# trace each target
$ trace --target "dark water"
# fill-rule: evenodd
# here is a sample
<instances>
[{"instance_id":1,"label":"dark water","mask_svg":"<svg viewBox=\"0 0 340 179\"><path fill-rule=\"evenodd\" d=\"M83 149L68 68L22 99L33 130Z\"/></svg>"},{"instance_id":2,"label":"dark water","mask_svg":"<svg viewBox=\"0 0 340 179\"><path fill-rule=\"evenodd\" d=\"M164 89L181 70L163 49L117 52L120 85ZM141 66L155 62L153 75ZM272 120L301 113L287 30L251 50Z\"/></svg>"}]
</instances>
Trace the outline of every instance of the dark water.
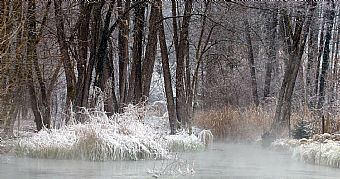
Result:
<instances>
[{"instance_id":1,"label":"dark water","mask_svg":"<svg viewBox=\"0 0 340 179\"><path fill-rule=\"evenodd\" d=\"M237 144L215 144L207 152L179 154L179 158L188 163L190 168L194 169L195 173L186 176L178 175L174 176L162 175L158 178L269 178L283 178L281 179L292 178L335 179L340 179L340 169L311 165L291 159L290 155L272 151L264 150L257 146ZM174 170L179 163L175 161L127 161L99 162L77 161L18 158L11 156L0 156L0 179L48 179L99 178L152 178L152 174L147 172L153 169L157 168L165 171ZM165 168L171 165L174 169Z\"/></svg>"}]
</instances>

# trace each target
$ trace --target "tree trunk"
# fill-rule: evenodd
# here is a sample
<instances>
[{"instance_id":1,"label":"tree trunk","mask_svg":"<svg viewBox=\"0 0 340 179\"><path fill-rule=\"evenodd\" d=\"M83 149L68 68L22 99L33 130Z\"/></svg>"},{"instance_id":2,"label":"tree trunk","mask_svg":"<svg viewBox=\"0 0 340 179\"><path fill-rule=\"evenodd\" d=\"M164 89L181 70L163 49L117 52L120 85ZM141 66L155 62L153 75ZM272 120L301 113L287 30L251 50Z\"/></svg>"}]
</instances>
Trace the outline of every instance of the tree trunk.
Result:
<instances>
[{"instance_id":1,"label":"tree trunk","mask_svg":"<svg viewBox=\"0 0 340 179\"><path fill-rule=\"evenodd\" d=\"M66 106L67 110L68 110L72 107L71 104L74 101L75 97L75 93L76 77L75 77L73 64L69 55L68 49L68 45L65 33L64 26L64 21L62 9L62 1L60 0L54 0L55 14L55 20L57 32L57 38L61 54L61 58L65 72L67 89ZM68 116L67 115L66 122L67 121L69 120ZM69 110L65 113L69 114Z\"/></svg>"},{"instance_id":2,"label":"tree trunk","mask_svg":"<svg viewBox=\"0 0 340 179\"><path fill-rule=\"evenodd\" d=\"M335 13L334 11L335 5L333 0L329 0L331 1L328 1L329 8L332 8L332 10L328 9L326 10L325 15L326 20L327 18L326 25L325 44L324 48L322 61L320 78L319 93L318 109L320 109L322 108L325 101L325 92L326 84L327 72L329 67L330 53L330 43L332 35L333 21L334 21Z\"/></svg>"},{"instance_id":3,"label":"tree trunk","mask_svg":"<svg viewBox=\"0 0 340 179\"><path fill-rule=\"evenodd\" d=\"M183 20L182 27L180 33L180 38L178 48L176 51L178 50L178 56L176 62L177 62L176 71L176 107L178 121L179 120L184 128L188 127L190 120L189 122L187 111L188 105L186 100L185 81L185 60L189 54L187 54L187 48L189 28L189 24L191 15L192 7L192 0L189 0L185 2L185 7Z\"/></svg>"},{"instance_id":4,"label":"tree trunk","mask_svg":"<svg viewBox=\"0 0 340 179\"><path fill-rule=\"evenodd\" d=\"M271 80L272 76L273 64L276 59L276 50L277 50L276 46L276 42L277 38L276 39L277 27L277 11L272 13L272 17L269 19L271 20L269 24L269 32L270 36L269 39L268 60L266 63L265 72L266 70L265 77L264 94L264 98L269 97L270 97L270 92Z\"/></svg>"},{"instance_id":5,"label":"tree trunk","mask_svg":"<svg viewBox=\"0 0 340 179\"><path fill-rule=\"evenodd\" d=\"M93 16L93 20L91 24L91 41L90 56L88 65L86 69L86 75L84 81L84 90L82 98L82 102L83 106L92 107L94 107L94 105L88 104L89 100L89 93L92 81L92 77L93 71L98 60L98 58L97 54L99 46L101 39L100 33L102 24L101 16L101 12L104 5L104 2L100 2L102 3L98 3L94 4L93 10L92 12Z\"/></svg>"},{"instance_id":6,"label":"tree trunk","mask_svg":"<svg viewBox=\"0 0 340 179\"><path fill-rule=\"evenodd\" d=\"M88 95L85 95L86 91L86 84L87 84L86 80L91 80L86 77L87 73L87 67L89 66L87 62L88 60L88 39L90 27L90 21L93 4L83 1L80 6L79 24L78 31L78 37L79 55L77 61L77 67L78 75L76 89L76 99L75 106L80 107L87 107ZM88 69L91 70L93 69Z\"/></svg>"},{"instance_id":7,"label":"tree trunk","mask_svg":"<svg viewBox=\"0 0 340 179\"><path fill-rule=\"evenodd\" d=\"M30 69L29 81L30 79L29 86L32 104L32 109L35 115L35 119L38 131L42 129L42 127L50 128L50 120L51 116L50 112L51 108L50 103L50 99L47 95L47 91L45 83L42 76L42 73L39 66L37 52L37 48L38 38L36 32L37 32L36 27L36 18L35 14L36 8L35 10L36 5L34 0L28 2L28 36L29 37L27 44L27 57L30 63L29 71ZM33 78L34 74L34 70L35 71L38 81L40 89L41 101L41 108L38 102L39 97L36 94L34 87L34 82Z\"/></svg>"},{"instance_id":8,"label":"tree trunk","mask_svg":"<svg viewBox=\"0 0 340 179\"><path fill-rule=\"evenodd\" d=\"M322 61L322 59L321 59L323 55L322 55L324 51L324 24L322 21L321 28L321 33L319 39L320 39L319 44L318 54L317 63L316 71L315 82L315 92L314 90L315 95L318 95L319 93L319 87L320 73L320 69ZM315 105L317 104L316 102Z\"/></svg>"},{"instance_id":9,"label":"tree trunk","mask_svg":"<svg viewBox=\"0 0 340 179\"><path fill-rule=\"evenodd\" d=\"M248 62L250 70L251 78L252 91L253 97L253 101L256 106L259 106L259 100L257 88L256 71L254 56L254 55L251 38L250 30L250 26L248 20L245 20L246 35L248 51Z\"/></svg>"},{"instance_id":10,"label":"tree trunk","mask_svg":"<svg viewBox=\"0 0 340 179\"><path fill-rule=\"evenodd\" d=\"M161 7L162 6L158 3L160 2L156 2L151 5L151 9L149 23L149 31L148 40L145 53L145 58L143 62L142 72L143 76L143 98L148 98L149 96L152 77L155 61L157 46L157 36L159 25L157 21L159 16L158 14Z\"/></svg>"},{"instance_id":11,"label":"tree trunk","mask_svg":"<svg viewBox=\"0 0 340 179\"><path fill-rule=\"evenodd\" d=\"M162 62L163 73L165 89L166 96L167 102L167 107L169 118L170 130L171 130L170 134L175 134L177 126L177 121L176 117L174 100L172 86L171 73L170 69L169 64L168 54L166 41L163 22L162 21L159 27L159 41L161 50ZM159 6L159 19L163 19L162 6L162 1L158 0Z\"/></svg>"},{"instance_id":12,"label":"tree trunk","mask_svg":"<svg viewBox=\"0 0 340 179\"><path fill-rule=\"evenodd\" d=\"M109 8L106 14L104 22L104 26L102 31L101 34L101 38L100 43L97 54L98 60L96 66L96 71L95 86L99 87L103 93L105 91L106 83L106 82L108 78L105 74L105 72L107 69L108 68L106 64L107 64L107 51L108 43L110 35L109 32L111 17L113 9L113 5L114 1L113 1L109 4Z\"/></svg>"},{"instance_id":13,"label":"tree trunk","mask_svg":"<svg viewBox=\"0 0 340 179\"><path fill-rule=\"evenodd\" d=\"M135 8L134 25L134 36L133 34L134 39L133 48L132 52L133 58L129 88L129 98L128 102L139 103L142 98L142 65L143 43L144 24L145 14L145 4L138 1L134 2L137 3L141 3Z\"/></svg>"},{"instance_id":14,"label":"tree trunk","mask_svg":"<svg viewBox=\"0 0 340 179\"><path fill-rule=\"evenodd\" d=\"M279 94L279 97L274 118L274 122L272 126L270 134L266 140L272 140L280 136L286 128L290 129L291 101L296 79L298 72L301 63L309 27L310 27L311 20L316 3L310 2L305 17L297 17L296 22L294 34L292 28L292 22L289 18L287 14L284 14L283 20L284 22L285 33L287 38L287 42L289 55L289 60L286 66L283 80Z\"/></svg>"},{"instance_id":15,"label":"tree trunk","mask_svg":"<svg viewBox=\"0 0 340 179\"><path fill-rule=\"evenodd\" d=\"M176 57L177 60L179 57L179 49L178 45L179 47L178 28L177 18L173 18L172 20L173 32L173 37L175 49ZM177 17L177 1L175 0L171 0L172 4L172 15L173 17Z\"/></svg>"},{"instance_id":16,"label":"tree trunk","mask_svg":"<svg viewBox=\"0 0 340 179\"><path fill-rule=\"evenodd\" d=\"M119 103L119 111L122 112L122 109L126 101L126 96L127 98L126 92L127 72L127 68L129 61L129 48L128 44L129 36L129 14L123 15L123 7L122 0L118 0L117 2L117 6L121 8L118 9L119 18L121 19L119 22L118 46L119 62L119 98L120 96ZM128 1L125 1L125 12L130 6L130 0L126 0Z\"/></svg>"}]
</instances>

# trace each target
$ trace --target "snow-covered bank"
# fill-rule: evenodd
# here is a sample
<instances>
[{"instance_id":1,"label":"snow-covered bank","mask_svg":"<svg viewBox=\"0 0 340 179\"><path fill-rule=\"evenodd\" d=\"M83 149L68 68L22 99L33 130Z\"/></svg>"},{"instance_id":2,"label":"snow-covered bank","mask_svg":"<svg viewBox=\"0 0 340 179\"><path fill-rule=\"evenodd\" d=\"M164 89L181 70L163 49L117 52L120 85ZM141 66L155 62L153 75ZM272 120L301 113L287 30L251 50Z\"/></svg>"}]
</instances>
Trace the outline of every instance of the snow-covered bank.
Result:
<instances>
[{"instance_id":1,"label":"snow-covered bank","mask_svg":"<svg viewBox=\"0 0 340 179\"><path fill-rule=\"evenodd\" d=\"M331 134L324 134L322 135L314 135L312 139L302 139L298 140L292 139L278 139L272 143L271 147L278 150L288 151L292 153L293 158L309 163L314 164L335 167L340 168L340 134L329 135Z\"/></svg>"},{"instance_id":2,"label":"snow-covered bank","mask_svg":"<svg viewBox=\"0 0 340 179\"><path fill-rule=\"evenodd\" d=\"M19 156L24 156L40 158L67 159L98 160L98 161L115 160L129 160L152 159L161 159L169 157L170 152L181 151L199 151L204 149L206 145L205 139L200 138L195 135L190 135L182 133L173 136L168 135L168 119L164 117L156 117L145 114L143 114L134 107L130 106L125 113L116 115L111 118L107 118L102 112L97 112L87 113L89 120L83 124L78 124L68 125L58 129L43 130L29 138L20 139L15 148L15 153ZM206 138L211 138L211 132L205 132Z\"/></svg>"}]
</instances>

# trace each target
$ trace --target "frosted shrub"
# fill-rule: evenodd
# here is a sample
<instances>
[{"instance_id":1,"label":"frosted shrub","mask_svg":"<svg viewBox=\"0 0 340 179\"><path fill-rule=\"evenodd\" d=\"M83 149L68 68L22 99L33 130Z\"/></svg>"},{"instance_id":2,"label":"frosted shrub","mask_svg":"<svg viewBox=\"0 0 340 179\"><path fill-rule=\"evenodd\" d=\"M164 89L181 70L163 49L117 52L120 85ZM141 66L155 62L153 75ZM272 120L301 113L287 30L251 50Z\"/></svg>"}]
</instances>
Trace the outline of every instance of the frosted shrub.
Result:
<instances>
[{"instance_id":1,"label":"frosted shrub","mask_svg":"<svg viewBox=\"0 0 340 179\"><path fill-rule=\"evenodd\" d=\"M293 157L297 159L308 163L320 165L330 166L340 168L340 142L336 140L336 136L334 134L332 139L332 135L328 134L321 134L319 135L314 135L313 139L306 139L304 138L299 140L293 139L279 139L275 141L271 144L271 148L278 150L288 151L292 153ZM327 136L331 139L326 139Z\"/></svg>"},{"instance_id":2,"label":"frosted shrub","mask_svg":"<svg viewBox=\"0 0 340 179\"><path fill-rule=\"evenodd\" d=\"M173 135L165 136L166 141L168 150L171 152L176 152L195 151L201 151L204 149L204 145L196 136L192 134L193 135Z\"/></svg>"},{"instance_id":3,"label":"frosted shrub","mask_svg":"<svg viewBox=\"0 0 340 179\"><path fill-rule=\"evenodd\" d=\"M153 117L143 118L148 111L131 105L126 108L125 113L121 114L117 114L109 119L103 112L97 111L87 112L88 120L82 124L75 124L64 126L59 129L45 129L41 131L29 138L24 138L19 141L15 148L16 155L38 158L69 159L77 159L98 161L115 160L129 160L152 159L163 159L169 157L169 152L186 151L198 151L204 149L204 145L199 138L194 135L182 134L170 136L167 133L168 120L160 117Z\"/></svg>"},{"instance_id":4,"label":"frosted shrub","mask_svg":"<svg viewBox=\"0 0 340 179\"><path fill-rule=\"evenodd\" d=\"M329 141L326 143L314 142L308 143L301 145L294 149L293 154L294 157L303 161L314 164L330 166L340 168L340 143L338 142L333 141Z\"/></svg>"},{"instance_id":5,"label":"frosted shrub","mask_svg":"<svg viewBox=\"0 0 340 179\"><path fill-rule=\"evenodd\" d=\"M198 133L198 137L199 139L205 146L206 147L212 144L213 140L213 135L211 131L209 130L202 130L202 131Z\"/></svg>"}]
</instances>

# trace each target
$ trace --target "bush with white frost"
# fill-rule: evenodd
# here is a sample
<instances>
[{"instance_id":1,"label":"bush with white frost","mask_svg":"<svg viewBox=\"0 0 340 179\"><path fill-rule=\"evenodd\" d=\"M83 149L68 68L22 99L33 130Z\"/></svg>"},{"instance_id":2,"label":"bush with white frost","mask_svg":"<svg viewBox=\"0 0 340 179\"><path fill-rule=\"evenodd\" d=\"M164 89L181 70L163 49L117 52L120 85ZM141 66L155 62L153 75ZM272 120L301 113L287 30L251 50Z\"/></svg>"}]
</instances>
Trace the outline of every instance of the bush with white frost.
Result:
<instances>
[{"instance_id":1,"label":"bush with white frost","mask_svg":"<svg viewBox=\"0 0 340 179\"><path fill-rule=\"evenodd\" d=\"M18 156L25 156L37 158L70 159L76 159L100 161L113 160L129 160L152 159L161 159L168 158L169 152L184 151L198 151L203 150L206 144L202 139L195 136L186 134L168 135L168 121L166 118L147 116L147 110L133 106L128 106L123 114L118 114L108 119L105 114L101 112L86 112L89 120L82 124L75 124L64 126L59 129L45 129L28 138L24 138L19 141L15 147L15 151ZM209 139L212 136L207 135Z\"/></svg>"},{"instance_id":2,"label":"bush with white frost","mask_svg":"<svg viewBox=\"0 0 340 179\"><path fill-rule=\"evenodd\" d=\"M291 152L294 158L301 160L308 163L327 166L335 167L340 168L340 136L336 134L333 135L325 133L326 134L314 135L312 139L306 139L304 138L299 140L293 139L279 139L275 141L271 144L271 147L277 150L282 150Z\"/></svg>"},{"instance_id":3,"label":"bush with white frost","mask_svg":"<svg viewBox=\"0 0 340 179\"><path fill-rule=\"evenodd\" d=\"M329 166L340 168L340 143L335 141L327 141L326 143L316 142L312 142L301 145L293 149L293 157L297 158L306 162L314 164Z\"/></svg>"}]
</instances>

